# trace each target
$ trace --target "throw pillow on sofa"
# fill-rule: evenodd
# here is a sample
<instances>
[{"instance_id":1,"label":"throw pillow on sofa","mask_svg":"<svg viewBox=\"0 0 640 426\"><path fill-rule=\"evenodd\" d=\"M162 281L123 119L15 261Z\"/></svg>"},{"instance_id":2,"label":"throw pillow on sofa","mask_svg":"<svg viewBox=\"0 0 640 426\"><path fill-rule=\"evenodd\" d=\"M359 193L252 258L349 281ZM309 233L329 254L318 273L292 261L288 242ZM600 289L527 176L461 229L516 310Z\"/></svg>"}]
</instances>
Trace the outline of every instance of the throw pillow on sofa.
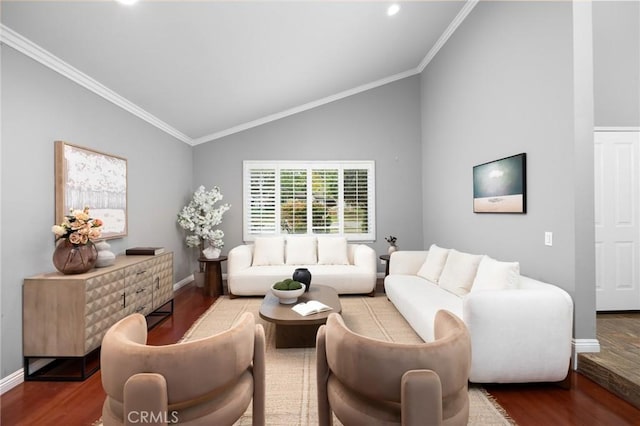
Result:
<instances>
[{"instance_id":1,"label":"throw pillow on sofa","mask_svg":"<svg viewBox=\"0 0 640 426\"><path fill-rule=\"evenodd\" d=\"M317 242L315 236L289 236L286 238L285 261L287 265L312 265L317 263Z\"/></svg>"},{"instance_id":2,"label":"throw pillow on sofa","mask_svg":"<svg viewBox=\"0 0 640 426\"><path fill-rule=\"evenodd\" d=\"M348 258L346 237L328 237L320 236L317 238L318 248L318 264L327 265L348 265L349 263Z\"/></svg>"},{"instance_id":3,"label":"throw pillow on sofa","mask_svg":"<svg viewBox=\"0 0 640 426\"><path fill-rule=\"evenodd\" d=\"M449 249L445 249L437 246L436 244L432 244L429 249L427 257L417 274L417 275L426 279L434 283L438 283L449 253Z\"/></svg>"},{"instance_id":4,"label":"throw pillow on sofa","mask_svg":"<svg viewBox=\"0 0 640 426\"><path fill-rule=\"evenodd\" d=\"M255 237L253 259L252 265L257 266L284 265L284 237Z\"/></svg>"},{"instance_id":5,"label":"throw pillow on sofa","mask_svg":"<svg viewBox=\"0 0 640 426\"><path fill-rule=\"evenodd\" d=\"M520 267L519 262L504 262L495 260L488 256L483 256L478 268L471 290L471 291L492 290L499 290L519 287L520 273Z\"/></svg>"},{"instance_id":6,"label":"throw pillow on sofa","mask_svg":"<svg viewBox=\"0 0 640 426\"><path fill-rule=\"evenodd\" d=\"M445 289L459 296L463 296L469 292L473 284L479 264L482 259L483 255L476 255L460 252L454 249L450 249L445 265L439 280L439 285Z\"/></svg>"}]
</instances>

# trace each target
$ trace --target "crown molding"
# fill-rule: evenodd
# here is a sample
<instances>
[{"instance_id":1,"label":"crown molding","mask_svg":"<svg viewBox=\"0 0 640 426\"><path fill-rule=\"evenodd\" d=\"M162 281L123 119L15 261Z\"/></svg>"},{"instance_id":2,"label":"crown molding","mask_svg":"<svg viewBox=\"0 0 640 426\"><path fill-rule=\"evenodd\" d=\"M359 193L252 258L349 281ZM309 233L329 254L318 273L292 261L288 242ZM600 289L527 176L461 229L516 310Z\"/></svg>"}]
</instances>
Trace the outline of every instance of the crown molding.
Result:
<instances>
[{"instance_id":1,"label":"crown molding","mask_svg":"<svg viewBox=\"0 0 640 426\"><path fill-rule=\"evenodd\" d=\"M332 95L276 113L248 122L217 132L197 138L193 140L193 145L196 145L208 142L255 127L324 105L377 87L418 74L421 71L415 68L372 82Z\"/></svg>"},{"instance_id":2,"label":"crown molding","mask_svg":"<svg viewBox=\"0 0 640 426\"><path fill-rule=\"evenodd\" d=\"M462 8L440 37L421 62L418 67L419 72L422 72L457 29L480 0L467 0Z\"/></svg>"},{"instance_id":3,"label":"crown molding","mask_svg":"<svg viewBox=\"0 0 640 426\"><path fill-rule=\"evenodd\" d=\"M305 111L411 76L421 73L480 0L466 0L465 4L419 65L415 68L320 99L210 134L193 139L123 97L49 52L3 24L0 24L0 42L9 46L64 76L179 140L193 146L215 140Z\"/></svg>"},{"instance_id":4,"label":"crown molding","mask_svg":"<svg viewBox=\"0 0 640 426\"><path fill-rule=\"evenodd\" d=\"M166 123L136 105L64 61L3 24L0 24L0 42L18 51L55 71L74 82L84 87L114 104L129 112L177 139L192 146L192 139Z\"/></svg>"}]
</instances>

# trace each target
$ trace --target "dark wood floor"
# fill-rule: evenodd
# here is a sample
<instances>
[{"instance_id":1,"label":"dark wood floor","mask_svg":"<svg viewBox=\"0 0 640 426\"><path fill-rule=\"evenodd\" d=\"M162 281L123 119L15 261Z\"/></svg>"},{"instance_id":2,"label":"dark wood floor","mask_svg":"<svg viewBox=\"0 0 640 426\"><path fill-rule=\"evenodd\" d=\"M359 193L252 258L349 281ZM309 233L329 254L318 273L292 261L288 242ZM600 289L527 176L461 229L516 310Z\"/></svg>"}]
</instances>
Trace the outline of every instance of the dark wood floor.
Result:
<instances>
[{"instance_id":1,"label":"dark wood floor","mask_svg":"<svg viewBox=\"0 0 640 426\"><path fill-rule=\"evenodd\" d=\"M640 411L634 407L578 373L571 373L572 388L568 391L553 385L503 385L487 386L488 390L520 426L556 425L605 425L609 426L640 425ZM83 382L25 382L0 397L0 423L9 426L17 425L58 426L90 425L100 417L102 404L105 396L101 386L100 371ZM149 334L149 343L155 345L168 344L179 340L197 318L214 302L213 298L204 296L201 289L189 284L175 294L175 314L151 330Z\"/></svg>"}]
</instances>

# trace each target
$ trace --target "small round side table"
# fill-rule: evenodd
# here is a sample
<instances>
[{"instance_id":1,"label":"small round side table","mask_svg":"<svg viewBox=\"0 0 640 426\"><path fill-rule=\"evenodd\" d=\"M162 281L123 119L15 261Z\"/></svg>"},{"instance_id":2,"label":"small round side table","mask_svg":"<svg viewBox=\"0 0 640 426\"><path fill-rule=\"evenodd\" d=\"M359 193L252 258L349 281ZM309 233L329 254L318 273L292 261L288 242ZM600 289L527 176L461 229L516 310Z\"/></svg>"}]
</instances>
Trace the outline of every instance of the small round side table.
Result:
<instances>
[{"instance_id":1,"label":"small round side table","mask_svg":"<svg viewBox=\"0 0 640 426\"><path fill-rule=\"evenodd\" d=\"M222 274L221 269L221 263L227 260L227 256L220 256L214 259L209 259L205 257L199 257L198 261L205 264L205 275L204 294L213 297L217 297L223 294Z\"/></svg>"},{"instance_id":2,"label":"small round side table","mask_svg":"<svg viewBox=\"0 0 640 426\"><path fill-rule=\"evenodd\" d=\"M388 254L384 254L379 256L379 259L385 261L385 277L390 274L389 273L390 255Z\"/></svg>"}]
</instances>

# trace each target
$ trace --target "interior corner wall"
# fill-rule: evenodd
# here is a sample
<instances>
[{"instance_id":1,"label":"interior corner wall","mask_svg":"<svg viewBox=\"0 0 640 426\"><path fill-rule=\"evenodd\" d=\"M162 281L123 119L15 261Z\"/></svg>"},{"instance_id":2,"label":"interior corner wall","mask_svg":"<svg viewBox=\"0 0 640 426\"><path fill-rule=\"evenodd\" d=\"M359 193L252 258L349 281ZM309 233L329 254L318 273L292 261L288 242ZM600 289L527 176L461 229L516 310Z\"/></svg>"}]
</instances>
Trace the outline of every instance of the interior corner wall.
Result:
<instances>
[{"instance_id":1,"label":"interior corner wall","mask_svg":"<svg viewBox=\"0 0 640 426\"><path fill-rule=\"evenodd\" d=\"M51 260L55 245L51 228L54 223L54 140L62 140L92 149L126 158L128 162L128 237L108 241L113 252L121 255L128 246L163 246L174 253L174 283L192 273L197 264L191 262L182 241L183 233L176 224L176 214L188 200L192 189L192 148L55 72L7 46L2 44L1 58L2 148L1 165L1 247L1 291L2 295L1 348L1 374L3 378L22 368L22 286L23 278L55 270Z\"/></svg>"},{"instance_id":2,"label":"interior corner wall","mask_svg":"<svg viewBox=\"0 0 640 426\"><path fill-rule=\"evenodd\" d=\"M389 235L397 236L399 247L406 250L423 248L422 228L420 108L420 77L416 75L391 83L300 113L194 147L194 173L196 185L219 186L225 197L223 201L232 204L225 216L221 227L225 233L223 253L243 243L242 224L242 174L243 160L374 160L376 183L376 240L371 245L379 255L386 253L388 245L383 238ZM385 267L378 263L379 272Z\"/></svg>"},{"instance_id":3,"label":"interior corner wall","mask_svg":"<svg viewBox=\"0 0 640 426\"><path fill-rule=\"evenodd\" d=\"M578 256L584 252L594 254L593 238L589 247L576 247L579 232L593 237L593 223L585 227L579 209L593 209L593 196L589 206L588 194L593 192L593 144L578 147L582 154L591 151L590 164L588 154L577 156L574 92L574 43L572 2L480 2L423 72L421 93L422 109L424 229L425 246L435 243L467 252L486 254L500 260L520 262L522 274L554 284L568 291L576 304L574 331L575 338L595 338L595 276L588 277L588 282L577 282ZM527 214L473 214L472 166L522 152L527 153ZM544 233L553 231L553 246L544 246ZM592 121L583 123L583 127L593 130Z\"/></svg>"},{"instance_id":4,"label":"interior corner wall","mask_svg":"<svg viewBox=\"0 0 640 426\"><path fill-rule=\"evenodd\" d=\"M640 1L593 1L593 32L595 125L599 127L640 127Z\"/></svg>"}]
</instances>

